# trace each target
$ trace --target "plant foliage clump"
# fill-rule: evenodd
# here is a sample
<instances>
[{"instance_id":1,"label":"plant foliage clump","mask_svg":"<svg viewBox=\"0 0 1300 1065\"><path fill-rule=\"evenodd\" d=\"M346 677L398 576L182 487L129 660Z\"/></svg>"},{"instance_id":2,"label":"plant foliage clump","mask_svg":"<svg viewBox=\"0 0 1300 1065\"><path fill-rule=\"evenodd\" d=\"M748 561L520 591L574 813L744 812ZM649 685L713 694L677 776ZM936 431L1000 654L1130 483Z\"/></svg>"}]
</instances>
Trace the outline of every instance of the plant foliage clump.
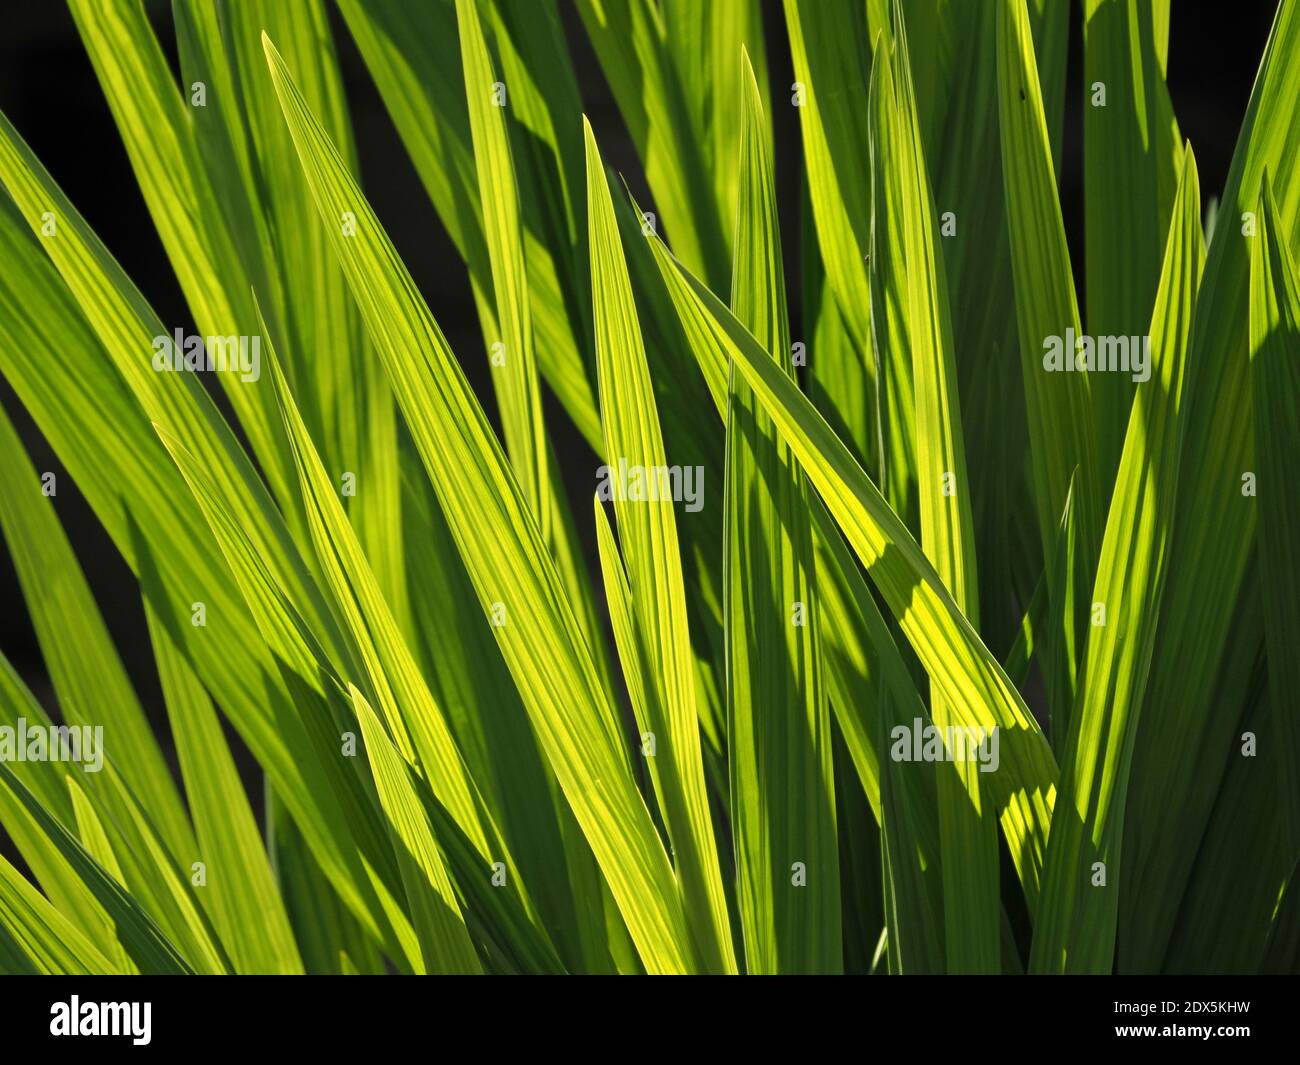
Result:
<instances>
[{"instance_id":1,"label":"plant foliage clump","mask_svg":"<svg viewBox=\"0 0 1300 1065\"><path fill-rule=\"evenodd\" d=\"M48 973L786 973L1295 971L1300 965L1300 505L1300 109L1300 2L1280 2L1216 213L1204 211L1197 167L1166 88L1170 0L1084 0L1082 86L1065 82L1070 5L1049 0L787 0L764 21L760 0L577 0L565 26L557 0L175 0L179 81L141 0L67 0L191 318L165 324L6 118L0 119L0 372L62 466L39 471L0 411L0 523L55 697L42 702L0 654L0 970ZM452 347L367 196L333 40L355 43L470 282L481 338ZM62 477L73 481L137 582L164 707L152 722L64 529ZM585 33L639 160L634 201L584 115L568 41ZM1074 277L1058 191L1065 101L1082 99L1086 276ZM793 107L799 150L777 154L773 114ZM777 207L793 166L803 217ZM775 85L775 49L788 50L794 83Z\"/></svg>"}]
</instances>

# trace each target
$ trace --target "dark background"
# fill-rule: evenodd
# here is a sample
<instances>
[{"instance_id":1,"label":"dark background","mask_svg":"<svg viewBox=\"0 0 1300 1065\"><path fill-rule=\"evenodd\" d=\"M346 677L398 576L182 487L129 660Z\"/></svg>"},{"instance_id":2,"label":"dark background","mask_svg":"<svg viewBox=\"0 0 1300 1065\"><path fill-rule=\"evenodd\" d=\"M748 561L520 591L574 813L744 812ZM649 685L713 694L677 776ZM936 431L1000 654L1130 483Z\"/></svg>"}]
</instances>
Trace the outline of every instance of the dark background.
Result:
<instances>
[{"instance_id":1,"label":"dark background","mask_svg":"<svg viewBox=\"0 0 1300 1065\"><path fill-rule=\"evenodd\" d=\"M166 323L187 324L190 318L71 17L60 0L0 0L0 107ZM481 352L482 341L465 271L431 206L345 26L330 4L335 40L353 119L366 193L455 351ZM1182 134L1194 144L1206 203L1221 192L1276 6L1272 0L1243 0L1228 6L1205 2L1174 4L1167 81ZM14 420L37 469L58 472L58 511L138 693L171 757L166 724L135 579L6 383L0 380L0 401ZM608 163L625 174L639 202L651 202L632 146L575 11L567 0L559 0L584 104ZM1061 191L1066 228L1081 290L1083 238L1081 120L1083 102L1080 3L1072 3ZM7 551L0 549L0 647L45 706L54 708L53 694ZM774 108L778 177L792 312L797 333L800 141L795 108ZM590 491L586 446L553 404L547 424L557 441L561 467L584 479L568 485L572 499L586 500ZM770 0L765 9L769 69L777 100L793 80L780 2ZM165 51L176 62L169 2L149 2L149 9ZM488 397L485 360L465 357L462 364L481 397ZM257 769L232 733L232 745L249 783Z\"/></svg>"}]
</instances>

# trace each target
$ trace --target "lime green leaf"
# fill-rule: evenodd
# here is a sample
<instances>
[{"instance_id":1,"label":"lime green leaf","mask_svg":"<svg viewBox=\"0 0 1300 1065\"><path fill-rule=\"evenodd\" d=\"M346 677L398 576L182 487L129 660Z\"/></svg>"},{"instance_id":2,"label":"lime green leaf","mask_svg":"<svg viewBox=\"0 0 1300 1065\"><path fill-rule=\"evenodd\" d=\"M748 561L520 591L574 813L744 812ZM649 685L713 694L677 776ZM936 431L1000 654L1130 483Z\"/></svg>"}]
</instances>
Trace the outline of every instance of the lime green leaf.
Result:
<instances>
[{"instance_id":1,"label":"lime green leaf","mask_svg":"<svg viewBox=\"0 0 1300 1065\"><path fill-rule=\"evenodd\" d=\"M131 971L131 964L117 939L111 920L78 875L23 806L7 789L0 788L0 820L11 844L26 864L30 876L48 899L110 962L115 971ZM100 852L83 829L82 807L75 804L69 776L60 777L60 765L46 761L25 761L9 763L19 779L33 791L40 803L64 824L73 828L98 861ZM49 726L50 721L4 657L0 655L0 722L16 734L23 725Z\"/></svg>"},{"instance_id":2,"label":"lime green leaf","mask_svg":"<svg viewBox=\"0 0 1300 1065\"><path fill-rule=\"evenodd\" d=\"M37 489L40 484L7 420L0 414L0 443L11 457L0 516L29 599L60 699L64 720L78 738L82 765L94 782L94 794L120 835L129 872L126 881L145 903L158 908L158 918L168 933L193 955L199 966L221 971L225 966L175 868L192 862L195 849L193 835L169 773L61 527L53 515L52 500Z\"/></svg>"},{"instance_id":3,"label":"lime green leaf","mask_svg":"<svg viewBox=\"0 0 1300 1065\"><path fill-rule=\"evenodd\" d=\"M1035 511L1024 504L1029 490L1024 459L1028 451L1024 388L1008 386L1007 367L1016 361L1017 328L1003 181L998 108L997 33L998 3L939 3L955 48L955 77L937 152L926 151L941 227L958 368L964 431L980 567L980 633L993 651L1001 652L1022 618L1025 602L1005 594L1009 587L1028 598L1028 585L1043 567ZM1054 157L1058 157L1065 74L1063 52L1070 13L1068 6L1048 0L1033 0L1029 10Z\"/></svg>"},{"instance_id":4,"label":"lime green leaf","mask_svg":"<svg viewBox=\"0 0 1300 1065\"><path fill-rule=\"evenodd\" d=\"M1146 326L1160 277L1162 258L1180 172L1182 144L1163 74L1156 9L1163 5L1152 1L1087 0L1083 16L1085 105L1083 109L1087 322L1093 336L1135 336ZM1110 373L1092 376L1092 398L1096 406L1104 484L1110 480L1118 461L1136 385L1129 375ZM1167 2L1165 6L1165 48L1167 44Z\"/></svg>"},{"instance_id":5,"label":"lime green leaf","mask_svg":"<svg viewBox=\"0 0 1300 1065\"><path fill-rule=\"evenodd\" d=\"M267 974L302 973L302 965L249 803L210 698L146 602L146 613L159 675L197 835L196 854L205 866L206 882L204 891L213 920L238 972Z\"/></svg>"},{"instance_id":6,"label":"lime green leaf","mask_svg":"<svg viewBox=\"0 0 1300 1065\"><path fill-rule=\"evenodd\" d=\"M516 166L527 169L529 177L520 183L527 215L526 258L540 369L586 441L599 447L599 421L585 353L589 347L587 313L579 310L588 298L584 257L575 243L567 262L549 235L567 231L571 241L581 241L577 221L581 190L580 102L573 73L565 58L558 14L550 0L494 5L508 105L516 108L529 133L513 142ZM457 35L446 30L453 13L451 0L414 4L401 0L340 0L339 6L441 220L466 263L488 344L498 339L493 314L492 278L482 219Z\"/></svg>"},{"instance_id":7,"label":"lime green leaf","mask_svg":"<svg viewBox=\"0 0 1300 1065\"><path fill-rule=\"evenodd\" d=\"M411 958L416 948L413 931L393 900L398 873L384 836L384 830L358 775L340 757L346 745L346 732L355 724L336 667L330 663L315 634L272 575L198 461L170 434L158 427L158 433L204 515L251 614L251 622L273 663L262 665L268 713L266 724L283 738L287 751L300 752L286 764L267 763L274 782L283 782L285 803L294 803L304 791L311 795L328 830L348 843L339 856L347 877L334 884L368 931L383 942L394 958ZM316 826L302 827L301 809L294 804L293 815L305 834ZM147 571L142 579L147 593L155 578Z\"/></svg>"},{"instance_id":8,"label":"lime green leaf","mask_svg":"<svg viewBox=\"0 0 1300 1065\"><path fill-rule=\"evenodd\" d=\"M637 628L643 643L652 681L647 690L650 728L655 734L661 788L659 796L672 845L687 918L708 971L733 971L735 962L703 772L695 684L671 480L641 334L608 186L589 125L586 129L588 170L588 207L595 330L608 491L612 497L626 563ZM701 471L677 471L682 492L687 474L696 476L696 492L704 490Z\"/></svg>"},{"instance_id":9,"label":"lime green leaf","mask_svg":"<svg viewBox=\"0 0 1300 1065\"><path fill-rule=\"evenodd\" d=\"M49 259L7 198L0 197L0 250L14 269L0 272L0 365L131 568L144 578L151 604L298 818L315 856L360 920L373 921L358 899L364 876L329 789L311 788L297 752L306 743L295 715L277 721L268 708L268 691L279 692L281 682L261 642L247 638L256 628L198 507L153 429L146 408L175 423L194 399L208 405L206 392L186 374L138 373L140 346L150 327L141 319L138 333L119 333L120 314L152 315L116 265L75 215L66 215L51 246L80 287L93 282L90 307L120 361L110 358ZM232 442L209 407L193 420L203 453L221 453ZM258 538L259 547L251 549L264 565L274 565L282 540L259 538L260 521L245 513L241 535ZM237 473L247 463L241 451L234 451L230 472L219 459L212 475L236 493L245 482ZM34 204L59 195L44 174L34 188ZM201 602L206 610L206 625L194 625L194 607ZM26 153L26 166L13 172L26 180L34 160ZM144 410L127 383L144 390ZM58 348L64 357L51 361L42 353ZM99 316L102 306L121 312Z\"/></svg>"},{"instance_id":10,"label":"lime green leaf","mask_svg":"<svg viewBox=\"0 0 1300 1065\"><path fill-rule=\"evenodd\" d=\"M351 637L360 671L402 758L423 771L436 799L456 826L457 840L463 840L473 857L465 868L455 867L468 893L490 900L484 908L507 920L506 899L533 917L527 890L500 835L493 816L468 771L442 711L434 699L371 572L290 394L272 347L268 343L268 359L302 485L307 524L345 630ZM473 889L489 881L498 864L514 873L502 887L481 894ZM551 959L548 945L536 963L545 966Z\"/></svg>"},{"instance_id":11,"label":"lime green leaf","mask_svg":"<svg viewBox=\"0 0 1300 1065\"><path fill-rule=\"evenodd\" d=\"M882 20L870 23L864 5L806 4L785 0L784 10L796 80L791 89L790 103L798 107L811 211L828 287L833 293L860 367L864 388L846 392L835 387L835 378L826 379L826 396L844 425L864 428L864 437L853 441L858 454L873 464L880 460L875 416L879 369L871 348L871 295L866 259L870 246L870 182L867 124L859 87L866 84L870 68L872 35L884 28ZM863 392L872 397L866 413L872 420L864 426L858 398ZM816 368L819 356L814 352L812 364Z\"/></svg>"},{"instance_id":12,"label":"lime green leaf","mask_svg":"<svg viewBox=\"0 0 1300 1065\"><path fill-rule=\"evenodd\" d=\"M847 324L825 276L808 196L805 191L801 216L802 282L804 301L805 339L801 339L800 361L807 366L807 389L817 408L864 463L879 450L873 436L877 419L875 391L868 387L867 367L855 346Z\"/></svg>"},{"instance_id":13,"label":"lime green leaf","mask_svg":"<svg viewBox=\"0 0 1300 1065\"><path fill-rule=\"evenodd\" d=\"M65 780L73 807L78 836L92 858L102 866L106 872L120 884L125 884L124 874L114 852L112 843L105 828L90 799L72 776L67 774ZM105 915L102 920L111 938L106 953L119 972L135 974L138 970L116 937L116 930ZM103 909L96 904L97 915L103 914Z\"/></svg>"},{"instance_id":14,"label":"lime green leaf","mask_svg":"<svg viewBox=\"0 0 1300 1065\"><path fill-rule=\"evenodd\" d=\"M703 5L691 0L668 0L662 6L666 45L678 78L693 133L701 147L704 171L713 185L715 203L714 212L725 234L730 231L736 210L739 176L733 164L739 147L741 128L739 103L745 86L741 57L742 49L748 53L763 103L763 130L766 141L771 144L770 107L761 0L721 0Z\"/></svg>"},{"instance_id":15,"label":"lime green leaf","mask_svg":"<svg viewBox=\"0 0 1300 1065\"><path fill-rule=\"evenodd\" d=\"M922 547L963 615L979 620L970 484L966 469L952 332L943 260L911 77L907 36L900 7L894 4L897 75L884 39L877 44L869 93L873 182L872 270L875 291L885 296L873 304L877 352L886 368L909 363L914 373L915 475L918 490ZM950 972L1000 971L997 831L994 818L988 814L980 763L963 749L960 759L936 766L945 911L945 951ZM958 723L940 692L931 697L933 724L945 734Z\"/></svg>"},{"instance_id":16,"label":"lime green leaf","mask_svg":"<svg viewBox=\"0 0 1300 1065\"><path fill-rule=\"evenodd\" d=\"M359 920L351 913L316 860L283 801L269 790L266 811L267 841L279 890L289 917L306 972L311 975L340 975L342 957L346 956L354 971L379 976L388 971L375 939L369 936Z\"/></svg>"},{"instance_id":17,"label":"lime green leaf","mask_svg":"<svg viewBox=\"0 0 1300 1065\"><path fill-rule=\"evenodd\" d=\"M526 270L526 244L508 128L505 82L497 80L474 2L457 0L457 19L481 209L491 270L499 338L488 338L494 386L502 415L506 448L522 488L566 584L594 654L601 649L599 622L591 598L589 577L582 560L554 452L546 438L538 380L530 290ZM605 674L604 655L596 653L597 665Z\"/></svg>"},{"instance_id":18,"label":"lime green leaf","mask_svg":"<svg viewBox=\"0 0 1300 1065\"><path fill-rule=\"evenodd\" d=\"M1075 355L1072 339L1082 334L1060 207L1029 20L1023 0L998 0L998 95L1006 204L1015 288L1021 364L1027 407L1035 502L1044 557L1049 559L1074 470L1080 470L1074 506L1077 510L1083 558L1094 560L1099 542L1102 509L1089 374L1072 369ZM1063 589L1049 589L1054 604L1063 600ZM1053 350L1060 358L1048 371L1047 357Z\"/></svg>"},{"instance_id":19,"label":"lime green leaf","mask_svg":"<svg viewBox=\"0 0 1300 1065\"><path fill-rule=\"evenodd\" d=\"M308 101L357 170L349 121L324 0L285 4L270 0L242 0L236 5L202 0L173 4L184 85L204 84L203 106L190 107L196 134L263 312L272 325L302 409L334 480L346 486L350 513L387 598L403 625L407 625L394 408L382 370L368 349L359 318L337 263L327 251L328 237L312 203L279 110L260 44L263 29L275 34L298 71Z\"/></svg>"},{"instance_id":20,"label":"lime green leaf","mask_svg":"<svg viewBox=\"0 0 1300 1065\"><path fill-rule=\"evenodd\" d=\"M625 566L602 502L596 496L593 501L596 520L597 542L611 626L622 666L623 674L643 745L653 732L650 722L649 687L652 682L636 623L633 604ZM648 771L655 780L655 790L661 789L659 764L656 759L648 759Z\"/></svg>"},{"instance_id":21,"label":"lime green leaf","mask_svg":"<svg viewBox=\"0 0 1300 1065\"><path fill-rule=\"evenodd\" d=\"M1186 424L1167 583L1132 770L1124 851L1131 859L1124 876L1119 944L1121 969L1149 971L1160 964L1223 776L1239 748L1238 722L1247 705L1240 688L1220 687L1220 679L1250 674L1258 650L1259 604L1245 579L1255 543L1256 499L1245 475L1256 470L1252 427L1248 322L1250 244L1257 236L1258 191L1265 171L1277 176L1278 236L1294 248L1298 216L1294 177L1300 164L1300 64L1300 5L1289 1L1278 8L1225 187L1219 221L1206 260L1189 351Z\"/></svg>"},{"instance_id":22,"label":"lime green leaf","mask_svg":"<svg viewBox=\"0 0 1300 1065\"><path fill-rule=\"evenodd\" d=\"M408 561L412 585L422 590L413 602L430 689L446 714L458 744L517 861L556 948L574 969L584 957L598 972L608 965L604 911L593 896L604 890L590 852L537 743L515 685L489 627L460 625L456 613L476 595L436 499L417 465L407 470Z\"/></svg>"},{"instance_id":23,"label":"lime green leaf","mask_svg":"<svg viewBox=\"0 0 1300 1065\"><path fill-rule=\"evenodd\" d=\"M1000 728L1000 770L991 775L991 791L1031 913L1037 901L1039 878L1055 786L1056 768L1046 741L1022 700L955 603L923 553L848 450L789 379L717 299L681 267L657 241L652 245L681 315L705 342L695 350L700 360L732 358L749 383L869 573L939 691L951 704L955 718L966 727Z\"/></svg>"},{"instance_id":24,"label":"lime green leaf","mask_svg":"<svg viewBox=\"0 0 1300 1065\"><path fill-rule=\"evenodd\" d=\"M726 591L728 742L731 773L732 828L736 840L738 896L748 973L835 973L842 968L838 855L830 720L821 674L820 619L807 483L743 378L733 373L729 397L724 584ZM731 302L734 311L792 378L793 374L773 168L764 110L747 54L742 65L744 85L739 154L739 182Z\"/></svg>"},{"instance_id":25,"label":"lime green leaf","mask_svg":"<svg viewBox=\"0 0 1300 1065\"><path fill-rule=\"evenodd\" d=\"M609 726L614 717L576 619L562 596L560 582L508 465L444 338L366 202L321 129L304 107L269 39L265 46L283 109L321 216L332 219L354 210L358 226L352 238L331 230L334 246L440 502L476 590L486 621L495 618L494 632L544 750L590 844L648 970L684 970L693 967L672 869Z\"/></svg>"},{"instance_id":26,"label":"lime green leaf","mask_svg":"<svg viewBox=\"0 0 1300 1065\"><path fill-rule=\"evenodd\" d=\"M1300 855L1300 722L1296 721L1295 702L1300 689L1300 661L1294 653L1300 634L1300 511L1293 481L1300 457L1300 291L1295 264L1280 226L1280 216L1266 171L1261 192L1258 237L1251 243L1250 324L1251 373L1257 462L1261 491L1259 499L1259 563L1269 578L1261 583L1269 664L1270 703L1273 713L1270 744L1278 747L1274 760L1280 771L1277 805L1291 850Z\"/></svg>"},{"instance_id":27,"label":"lime green leaf","mask_svg":"<svg viewBox=\"0 0 1300 1065\"><path fill-rule=\"evenodd\" d=\"M70 0L69 6L127 150L134 173L202 337L252 336L257 318L250 297L250 278L243 266L197 144L191 110L178 88L140 0L131 0L108 8L88 0ZM270 389L227 372L219 378L283 507L291 501L287 446L275 418ZM171 335L173 329L161 328L151 335Z\"/></svg>"},{"instance_id":28,"label":"lime green leaf","mask_svg":"<svg viewBox=\"0 0 1300 1065\"><path fill-rule=\"evenodd\" d=\"M1190 148L1183 155L1183 171L1151 326L1151 378L1138 387L1101 549L1091 604L1091 626L1076 704L1071 715L1044 876L1043 902L1035 924L1031 968L1037 971L1111 972L1117 921L1126 794L1165 578L1182 440L1188 343L1204 257L1198 173Z\"/></svg>"},{"instance_id":29,"label":"lime green leaf","mask_svg":"<svg viewBox=\"0 0 1300 1065\"><path fill-rule=\"evenodd\" d=\"M110 739L113 761L145 805L174 859L180 861L193 852L193 836L172 778L56 513L57 494L47 496L8 418L0 411L0 451L7 459L0 467L0 520L66 725L101 727Z\"/></svg>"},{"instance_id":30,"label":"lime green leaf","mask_svg":"<svg viewBox=\"0 0 1300 1065\"><path fill-rule=\"evenodd\" d=\"M817 552L817 593L823 609L823 653L828 666L830 696L844 742L879 825L889 970L897 973L944 972L938 825L933 768L925 761L898 768L888 754L894 729L901 726L910 732L915 722L929 717L915 684L858 566L820 498L812 499Z\"/></svg>"},{"instance_id":31,"label":"lime green leaf","mask_svg":"<svg viewBox=\"0 0 1300 1065\"><path fill-rule=\"evenodd\" d=\"M496 301L497 318L502 330L499 349L493 344L494 382L501 407L506 446L525 496L547 539L550 514L543 502L549 493L545 438L537 376L518 197L501 93L504 82L497 81L476 9L476 0L456 0L456 14L482 215Z\"/></svg>"},{"instance_id":32,"label":"lime green leaf","mask_svg":"<svg viewBox=\"0 0 1300 1065\"><path fill-rule=\"evenodd\" d=\"M38 233L43 211L56 215L58 237L42 244L117 370L148 417L169 429L199 457L212 479L226 488L241 524L255 540L260 554L308 609L322 610L318 598L308 592L303 567L289 530L253 464L194 372L155 372L150 352L158 350L153 338L170 335L140 293L41 166L7 120L0 116L0 176L27 224ZM60 305L63 314L71 313L66 303Z\"/></svg>"},{"instance_id":33,"label":"lime green leaf","mask_svg":"<svg viewBox=\"0 0 1300 1065\"><path fill-rule=\"evenodd\" d=\"M707 132L693 120L692 109L679 75L681 71L670 52L669 34L680 27L669 25L663 6L641 0L578 0L577 9L645 169L657 208L685 261L718 286L727 276L728 259L723 224L729 205L720 212L706 160ZM741 41L732 40L733 57ZM735 106L725 99L720 106Z\"/></svg>"},{"instance_id":34,"label":"lime green leaf","mask_svg":"<svg viewBox=\"0 0 1300 1065\"><path fill-rule=\"evenodd\" d=\"M0 925L13 939L18 948L41 973L48 975L105 975L121 971L84 935L27 881L18 872L8 861L0 856Z\"/></svg>"},{"instance_id":35,"label":"lime green leaf","mask_svg":"<svg viewBox=\"0 0 1300 1065\"><path fill-rule=\"evenodd\" d=\"M423 955L422 973L478 973L482 969L462 916L427 816L410 779L407 765L358 688L348 687L363 734L365 747L381 803L385 812Z\"/></svg>"},{"instance_id":36,"label":"lime green leaf","mask_svg":"<svg viewBox=\"0 0 1300 1065\"><path fill-rule=\"evenodd\" d=\"M871 64L871 38L885 26L869 22L866 4L852 10L849 5L801 4L786 0L785 13L797 81L791 90L791 104L798 106L813 214L829 286L835 294L858 351L865 352L870 333L870 299L866 260L870 246L870 182L867 121L860 100L846 86L866 84ZM875 366L869 354L863 354L869 372Z\"/></svg>"},{"instance_id":37,"label":"lime green leaf","mask_svg":"<svg viewBox=\"0 0 1300 1065\"><path fill-rule=\"evenodd\" d=\"M20 781L6 763L0 761L0 780L38 823L94 895L116 926L119 940L144 974L186 974L194 971L146 912L87 852L73 835L44 809L37 798ZM102 971L111 971L111 965L105 962Z\"/></svg>"}]
</instances>

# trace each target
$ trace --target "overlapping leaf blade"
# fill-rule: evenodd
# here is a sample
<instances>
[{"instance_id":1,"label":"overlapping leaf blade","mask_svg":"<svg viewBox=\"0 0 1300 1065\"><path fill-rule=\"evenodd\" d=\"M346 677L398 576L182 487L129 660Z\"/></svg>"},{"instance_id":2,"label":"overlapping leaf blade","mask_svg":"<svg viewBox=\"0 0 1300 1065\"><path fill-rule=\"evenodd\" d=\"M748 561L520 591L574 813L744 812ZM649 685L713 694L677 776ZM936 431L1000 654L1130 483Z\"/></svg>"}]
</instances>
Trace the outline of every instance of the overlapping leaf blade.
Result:
<instances>
[{"instance_id":1,"label":"overlapping leaf blade","mask_svg":"<svg viewBox=\"0 0 1300 1065\"><path fill-rule=\"evenodd\" d=\"M1293 180L1300 148L1300 112L1292 105L1300 91L1300 4L1283 0L1277 12L1230 169L1214 238L1208 250L1188 356L1188 406L1168 578L1134 758L1124 848L1133 859L1123 879L1119 939L1121 968L1148 971L1160 965L1169 944L1177 903L1186 890L1198 847L1225 772L1239 748L1239 721L1249 703L1243 687L1220 686L1229 679L1249 676L1259 650L1258 604L1247 574L1256 532L1255 498L1246 494L1245 474L1255 469L1249 379L1248 332L1249 240L1250 223L1264 171L1277 175L1278 229L1293 243L1300 214L1300 184ZM1232 895L1231 881L1222 881L1217 889Z\"/></svg>"},{"instance_id":2,"label":"overlapping leaf blade","mask_svg":"<svg viewBox=\"0 0 1300 1065\"><path fill-rule=\"evenodd\" d=\"M408 767L359 690L354 685L349 689L364 736L366 751L387 818L414 923L421 945L424 972L479 973L481 965L468 933L427 816L408 774Z\"/></svg>"},{"instance_id":3,"label":"overlapping leaf blade","mask_svg":"<svg viewBox=\"0 0 1300 1065\"><path fill-rule=\"evenodd\" d=\"M736 967L704 777L694 674L674 505L675 491L666 457L638 319L607 182L590 127L586 128L589 239L602 424L605 436L606 483L613 500L639 636L644 646L650 681L646 691L649 723L655 735L660 804L672 845L686 916L703 963L709 971L732 971ZM677 491L684 490L685 473L678 471ZM632 478L641 482L639 495ZM704 488L697 476L696 491Z\"/></svg>"},{"instance_id":4,"label":"overlapping leaf blade","mask_svg":"<svg viewBox=\"0 0 1300 1065\"><path fill-rule=\"evenodd\" d=\"M1198 173L1190 148L1185 153L1179 191L1150 329L1152 373L1134 402L1098 564L1091 609L1092 626L1065 749L1044 879L1044 903L1035 926L1031 966L1038 971L1109 972L1112 966L1122 868L1123 823L1130 768L1155 637L1173 527L1172 520L1184 426L1184 398L1189 340L1204 256Z\"/></svg>"},{"instance_id":5,"label":"overlapping leaf blade","mask_svg":"<svg viewBox=\"0 0 1300 1065\"><path fill-rule=\"evenodd\" d=\"M1160 275L1163 248L1177 189L1182 144L1163 74L1161 54L1167 48L1168 14L1166 5L1162 42L1156 12L1163 4L1145 0L1133 3L1110 0L1088 0L1084 12L1084 169L1087 317L1088 331L1095 336L1139 336L1148 321ZM1135 385L1128 374L1104 374L1091 377L1105 484L1119 461Z\"/></svg>"},{"instance_id":6,"label":"overlapping leaf blade","mask_svg":"<svg viewBox=\"0 0 1300 1065\"><path fill-rule=\"evenodd\" d=\"M738 896L748 973L838 972L842 964L839 879L830 720L821 673L820 616L807 483L741 374L730 375L726 492L725 621L728 640L727 691L732 826L736 840ZM773 165L758 86L746 54L743 71L739 180L731 306L787 375L793 377ZM804 869L803 885L794 886L798 867Z\"/></svg>"},{"instance_id":7,"label":"overlapping leaf blade","mask_svg":"<svg viewBox=\"0 0 1300 1065\"><path fill-rule=\"evenodd\" d=\"M1260 478L1258 547L1261 567L1270 576L1261 586L1269 667L1269 704L1273 714L1267 742L1277 747L1273 760L1279 771L1278 805L1286 849L1300 856L1300 725L1294 710L1300 687L1300 659L1293 653L1300 635L1300 510L1296 493L1287 489L1297 465L1300 445L1300 285L1293 257L1279 229L1280 216L1266 171L1261 191L1258 236L1251 248L1250 313L1251 374L1256 452Z\"/></svg>"},{"instance_id":8,"label":"overlapping leaf blade","mask_svg":"<svg viewBox=\"0 0 1300 1065\"><path fill-rule=\"evenodd\" d=\"M648 969L685 970L694 966L671 868L610 729L605 692L541 538L512 474L441 333L366 202L317 123L305 109L270 41L266 49L283 108L321 216L332 220L347 210L355 212L358 227L353 238L331 229L333 244L448 522L478 596L484 624L494 613L502 622L492 627L544 750L596 856Z\"/></svg>"},{"instance_id":9,"label":"overlapping leaf blade","mask_svg":"<svg viewBox=\"0 0 1300 1065\"><path fill-rule=\"evenodd\" d=\"M850 453L803 396L726 308L656 242L655 253L688 332L699 341L692 346L700 360L733 360L759 398L880 591L939 691L951 702L958 721L972 727L1000 727L1002 767L993 780L994 798L1031 913L1036 902L1057 771L1044 737L1020 697L959 610L921 550Z\"/></svg>"},{"instance_id":10,"label":"overlapping leaf blade","mask_svg":"<svg viewBox=\"0 0 1300 1065\"><path fill-rule=\"evenodd\" d=\"M900 7L894 4L895 61L883 39L876 44L869 101L872 141L872 267L874 291L883 297L872 305L877 350L885 365L910 364L915 415L915 466L922 546L959 609L977 622L979 616L970 485L967 473L946 280L910 70L908 43ZM937 767L946 951L950 972L998 971L998 864L996 822L987 810L979 761L963 745L960 756ZM932 692L930 716L946 737L956 723L941 692Z\"/></svg>"},{"instance_id":11,"label":"overlapping leaf blade","mask_svg":"<svg viewBox=\"0 0 1300 1065\"><path fill-rule=\"evenodd\" d=\"M210 698L147 603L146 615L190 808L195 824L195 858L204 864L205 890L213 920L239 973L301 974L302 964L254 817Z\"/></svg>"}]
</instances>

